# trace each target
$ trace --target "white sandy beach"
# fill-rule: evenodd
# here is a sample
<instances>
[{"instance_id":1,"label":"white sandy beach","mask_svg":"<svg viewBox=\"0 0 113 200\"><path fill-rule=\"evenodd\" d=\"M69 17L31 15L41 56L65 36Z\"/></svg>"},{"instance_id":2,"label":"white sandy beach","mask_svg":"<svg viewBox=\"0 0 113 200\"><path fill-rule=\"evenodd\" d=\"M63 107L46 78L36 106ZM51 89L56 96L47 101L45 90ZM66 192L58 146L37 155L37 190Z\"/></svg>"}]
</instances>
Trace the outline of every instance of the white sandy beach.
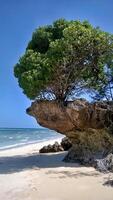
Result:
<instances>
[{"instance_id":1,"label":"white sandy beach","mask_svg":"<svg viewBox=\"0 0 113 200\"><path fill-rule=\"evenodd\" d=\"M34 144L18 148L8 150L0 151L0 200L113 200L113 188L109 186L105 186L104 184L112 174L104 174L97 172L94 168L90 167L85 167L75 164L65 163L61 161L66 153L66 152L50 154L39 154L38 149L42 146L49 143L54 143L54 139L53 141L44 142L39 144Z\"/></svg>"}]
</instances>

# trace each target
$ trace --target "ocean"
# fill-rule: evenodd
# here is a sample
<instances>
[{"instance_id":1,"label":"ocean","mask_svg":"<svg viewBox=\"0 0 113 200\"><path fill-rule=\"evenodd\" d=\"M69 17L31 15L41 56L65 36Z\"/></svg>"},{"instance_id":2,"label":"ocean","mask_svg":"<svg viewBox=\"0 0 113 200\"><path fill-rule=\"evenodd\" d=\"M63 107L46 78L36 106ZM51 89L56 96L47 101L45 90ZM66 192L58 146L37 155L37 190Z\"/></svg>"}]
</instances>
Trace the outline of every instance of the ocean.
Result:
<instances>
[{"instance_id":1,"label":"ocean","mask_svg":"<svg viewBox=\"0 0 113 200\"><path fill-rule=\"evenodd\" d=\"M61 134L57 133L54 131L48 129L36 128L38 129L30 128L0 128L0 150L2 150L9 149L26 145L31 144L38 143L46 141L53 139L62 138L63 136Z\"/></svg>"}]
</instances>

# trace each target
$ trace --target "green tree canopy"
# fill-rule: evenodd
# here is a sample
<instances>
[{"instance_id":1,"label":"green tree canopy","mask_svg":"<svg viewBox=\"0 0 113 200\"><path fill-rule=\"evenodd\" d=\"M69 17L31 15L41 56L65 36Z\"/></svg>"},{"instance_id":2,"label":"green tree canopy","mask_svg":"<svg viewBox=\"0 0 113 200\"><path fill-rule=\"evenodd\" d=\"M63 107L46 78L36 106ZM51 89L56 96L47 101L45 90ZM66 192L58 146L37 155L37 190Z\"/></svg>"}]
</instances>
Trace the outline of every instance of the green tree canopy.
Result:
<instances>
[{"instance_id":1,"label":"green tree canopy","mask_svg":"<svg viewBox=\"0 0 113 200\"><path fill-rule=\"evenodd\" d=\"M23 90L23 91L30 99L41 98L54 98L63 101L67 100L73 95L79 94L81 91L88 90L95 92L96 96L100 98L106 97L106 92L109 87L109 94L113 93L112 92L113 68L113 35L94 27L86 21L81 22L79 21L67 21L63 19L56 20L52 25L40 27L33 33L31 41L29 42L24 55L20 58L18 63L15 65L14 72L15 76L18 78L19 85Z\"/></svg>"}]
</instances>

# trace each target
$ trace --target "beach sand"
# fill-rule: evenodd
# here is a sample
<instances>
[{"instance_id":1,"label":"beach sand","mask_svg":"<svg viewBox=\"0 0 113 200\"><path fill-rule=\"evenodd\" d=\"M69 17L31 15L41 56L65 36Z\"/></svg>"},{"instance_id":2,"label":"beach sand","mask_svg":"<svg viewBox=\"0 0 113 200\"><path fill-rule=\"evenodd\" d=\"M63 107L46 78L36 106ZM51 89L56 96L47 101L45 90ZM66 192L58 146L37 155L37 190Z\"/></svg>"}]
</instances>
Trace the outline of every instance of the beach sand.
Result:
<instances>
[{"instance_id":1,"label":"beach sand","mask_svg":"<svg viewBox=\"0 0 113 200\"><path fill-rule=\"evenodd\" d=\"M42 154L38 154L38 149L45 145L45 144L54 143L54 139L53 141L44 142L39 144L34 144L18 148L7 150L0 151L0 200L113 200L113 187L108 186L104 185L107 180L113 175L109 174L105 174L98 172L92 167L84 167L77 164L67 163L61 162L67 152L56 153Z\"/></svg>"}]
</instances>

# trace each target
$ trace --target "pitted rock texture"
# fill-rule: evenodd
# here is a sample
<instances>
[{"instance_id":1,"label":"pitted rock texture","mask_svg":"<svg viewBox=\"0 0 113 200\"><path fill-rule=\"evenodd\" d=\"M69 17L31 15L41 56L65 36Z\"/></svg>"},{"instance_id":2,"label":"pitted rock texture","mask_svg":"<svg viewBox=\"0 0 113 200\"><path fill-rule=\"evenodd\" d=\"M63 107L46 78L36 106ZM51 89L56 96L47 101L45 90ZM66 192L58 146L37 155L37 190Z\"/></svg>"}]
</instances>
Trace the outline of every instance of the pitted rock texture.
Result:
<instances>
[{"instance_id":1,"label":"pitted rock texture","mask_svg":"<svg viewBox=\"0 0 113 200\"><path fill-rule=\"evenodd\" d=\"M111 152L110 154L105 157L106 158L100 159L95 160L95 166L97 170L98 168L98 170L103 172L108 171L113 172L113 155Z\"/></svg>"}]
</instances>

